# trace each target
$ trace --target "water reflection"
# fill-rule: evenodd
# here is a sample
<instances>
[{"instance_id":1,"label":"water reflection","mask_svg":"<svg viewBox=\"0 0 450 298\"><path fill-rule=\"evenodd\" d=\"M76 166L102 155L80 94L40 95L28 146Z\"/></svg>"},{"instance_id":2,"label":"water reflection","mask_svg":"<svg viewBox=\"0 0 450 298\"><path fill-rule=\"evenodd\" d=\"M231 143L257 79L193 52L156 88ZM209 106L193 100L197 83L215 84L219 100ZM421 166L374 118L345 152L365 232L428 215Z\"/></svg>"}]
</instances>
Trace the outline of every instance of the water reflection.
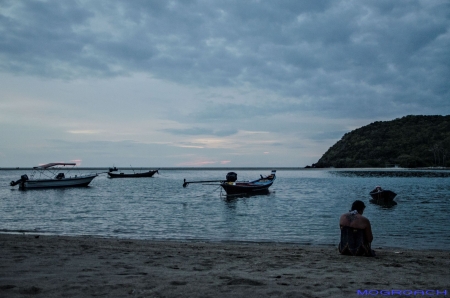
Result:
<instances>
[{"instance_id":1,"label":"water reflection","mask_svg":"<svg viewBox=\"0 0 450 298\"><path fill-rule=\"evenodd\" d=\"M393 201L381 201L373 199L369 200L370 203L382 207L382 209L387 209L392 208L397 205L397 202Z\"/></svg>"},{"instance_id":2,"label":"water reflection","mask_svg":"<svg viewBox=\"0 0 450 298\"><path fill-rule=\"evenodd\" d=\"M255 194L247 193L240 194L234 195L229 195L221 193L221 197L222 197L224 201L228 201L229 202L234 201L240 199L244 199L254 197L261 197L268 196L272 193L268 190L267 190L263 192L253 193Z\"/></svg>"}]
</instances>

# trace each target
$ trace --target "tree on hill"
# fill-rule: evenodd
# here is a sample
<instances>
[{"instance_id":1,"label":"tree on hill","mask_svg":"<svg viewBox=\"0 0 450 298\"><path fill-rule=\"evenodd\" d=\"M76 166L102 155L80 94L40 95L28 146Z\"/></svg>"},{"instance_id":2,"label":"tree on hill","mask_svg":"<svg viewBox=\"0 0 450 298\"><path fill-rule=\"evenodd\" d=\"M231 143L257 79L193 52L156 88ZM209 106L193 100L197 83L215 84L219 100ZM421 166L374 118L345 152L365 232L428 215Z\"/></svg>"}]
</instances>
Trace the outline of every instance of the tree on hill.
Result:
<instances>
[{"instance_id":1,"label":"tree on hill","mask_svg":"<svg viewBox=\"0 0 450 298\"><path fill-rule=\"evenodd\" d=\"M317 168L331 167L342 168L387 167L396 165L409 168L420 167L450 167L450 116L416 116L410 115L390 121L378 121L345 134L342 139L332 146L313 166Z\"/></svg>"}]
</instances>

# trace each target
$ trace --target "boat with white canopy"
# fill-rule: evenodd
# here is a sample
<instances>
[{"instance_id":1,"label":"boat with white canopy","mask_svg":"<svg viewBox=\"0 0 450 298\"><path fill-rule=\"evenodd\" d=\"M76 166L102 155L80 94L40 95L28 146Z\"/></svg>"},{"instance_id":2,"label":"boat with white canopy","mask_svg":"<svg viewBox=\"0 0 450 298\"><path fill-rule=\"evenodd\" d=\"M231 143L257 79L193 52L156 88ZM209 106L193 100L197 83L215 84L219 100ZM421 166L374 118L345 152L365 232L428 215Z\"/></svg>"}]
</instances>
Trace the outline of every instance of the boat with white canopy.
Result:
<instances>
[{"instance_id":1,"label":"boat with white canopy","mask_svg":"<svg viewBox=\"0 0 450 298\"><path fill-rule=\"evenodd\" d=\"M76 174L72 171L75 169L76 163L68 163L59 162L55 163L50 163L34 167L32 172L29 177L25 174L21 176L21 178L16 181L11 181L10 185L13 186L19 185L19 189L25 190L26 189L52 188L71 187L83 187L88 186L93 179L99 175L96 173L82 174L80 173Z\"/></svg>"}]
</instances>

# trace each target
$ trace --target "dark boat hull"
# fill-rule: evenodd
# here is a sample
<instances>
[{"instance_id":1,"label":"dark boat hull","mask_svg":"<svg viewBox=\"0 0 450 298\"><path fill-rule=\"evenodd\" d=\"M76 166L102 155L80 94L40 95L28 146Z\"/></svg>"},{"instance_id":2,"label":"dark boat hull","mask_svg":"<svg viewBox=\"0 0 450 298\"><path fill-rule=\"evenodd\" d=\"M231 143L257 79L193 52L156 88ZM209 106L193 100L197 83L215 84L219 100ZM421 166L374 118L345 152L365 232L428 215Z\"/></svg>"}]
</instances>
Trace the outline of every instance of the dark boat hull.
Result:
<instances>
[{"instance_id":1,"label":"dark boat hull","mask_svg":"<svg viewBox=\"0 0 450 298\"><path fill-rule=\"evenodd\" d=\"M151 177L156 173L159 171L155 170L154 171L150 171L142 173L137 173L129 174L119 173L119 174L108 172L108 176L111 178L140 178Z\"/></svg>"},{"instance_id":2,"label":"dark boat hull","mask_svg":"<svg viewBox=\"0 0 450 298\"><path fill-rule=\"evenodd\" d=\"M251 185L251 183L242 183L230 184L226 182L222 183L221 185L227 194L227 195L254 194L261 194L266 193L269 191L269 187L273 184L273 181L269 183L264 185Z\"/></svg>"},{"instance_id":3,"label":"dark boat hull","mask_svg":"<svg viewBox=\"0 0 450 298\"><path fill-rule=\"evenodd\" d=\"M225 181L220 184L227 194L228 195L244 195L261 194L268 193L269 187L272 185L276 178L276 170L273 170L270 176L264 177L261 176L261 178L253 181Z\"/></svg>"},{"instance_id":4,"label":"dark boat hull","mask_svg":"<svg viewBox=\"0 0 450 298\"><path fill-rule=\"evenodd\" d=\"M396 196L396 193L392 192L394 191L387 190L384 190L380 191L374 191L370 192L370 194L373 200L377 202L383 202L385 203L392 202Z\"/></svg>"}]
</instances>

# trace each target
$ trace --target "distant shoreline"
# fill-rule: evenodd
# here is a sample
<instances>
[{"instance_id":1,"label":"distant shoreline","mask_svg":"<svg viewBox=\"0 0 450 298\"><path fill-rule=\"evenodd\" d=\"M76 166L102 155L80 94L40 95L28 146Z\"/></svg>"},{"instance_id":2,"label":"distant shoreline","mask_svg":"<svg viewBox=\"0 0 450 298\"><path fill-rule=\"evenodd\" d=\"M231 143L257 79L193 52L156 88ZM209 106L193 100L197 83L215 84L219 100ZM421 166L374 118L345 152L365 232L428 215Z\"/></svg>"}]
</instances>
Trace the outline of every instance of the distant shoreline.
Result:
<instances>
[{"instance_id":1,"label":"distant shoreline","mask_svg":"<svg viewBox=\"0 0 450 298\"><path fill-rule=\"evenodd\" d=\"M120 170L139 170L143 169L148 170L146 169L171 170L230 170L269 170L267 171L276 170L310 170L303 167L150 167L144 166L142 167L116 167ZM73 169L84 170L97 170L108 171L110 167L76 167ZM0 170L33 170L33 167L0 167Z\"/></svg>"},{"instance_id":2,"label":"distant shoreline","mask_svg":"<svg viewBox=\"0 0 450 298\"><path fill-rule=\"evenodd\" d=\"M307 171L322 170L347 171L369 171L374 170L378 171L383 170L396 171L435 170L450 170L450 168L446 167L432 167L410 168L400 168L396 167L388 168L322 168L291 167L150 167L144 166L142 167L118 167L119 170L145 170L149 169L168 170L166 171L175 170L180 170L193 171L197 170L210 171L208 170L214 171L221 170L225 171L246 170L281 170L303 170ZM108 171L110 167L76 167L73 169L82 170L93 170ZM8 171L19 170L33 170L33 167L0 167L0 170Z\"/></svg>"},{"instance_id":3,"label":"distant shoreline","mask_svg":"<svg viewBox=\"0 0 450 298\"><path fill-rule=\"evenodd\" d=\"M270 170L309 170L302 167L151 167L144 166L140 167L118 167L119 170L139 170L143 169L174 170ZM84 170L97 170L108 171L110 167L76 167L73 169ZM33 170L33 167L0 167L0 170ZM70 169L69 167L66 169Z\"/></svg>"}]
</instances>

